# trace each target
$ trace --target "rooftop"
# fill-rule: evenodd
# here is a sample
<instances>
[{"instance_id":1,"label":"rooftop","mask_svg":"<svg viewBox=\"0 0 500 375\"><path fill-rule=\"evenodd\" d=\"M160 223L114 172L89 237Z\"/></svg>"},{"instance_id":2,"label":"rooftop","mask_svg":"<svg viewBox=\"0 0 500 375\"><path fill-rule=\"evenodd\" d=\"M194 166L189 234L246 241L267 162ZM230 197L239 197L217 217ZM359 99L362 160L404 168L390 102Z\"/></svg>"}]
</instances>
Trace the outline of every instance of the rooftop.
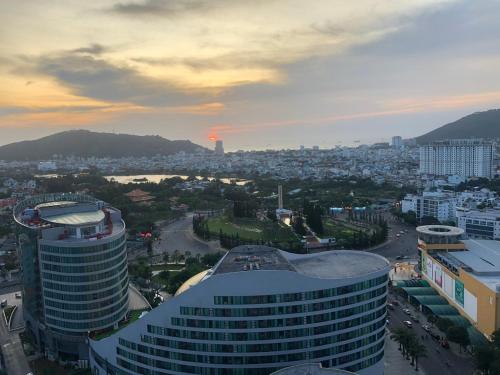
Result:
<instances>
[{"instance_id":1,"label":"rooftop","mask_svg":"<svg viewBox=\"0 0 500 375\"><path fill-rule=\"evenodd\" d=\"M230 250L214 270L214 274L218 274L234 272L257 270L282 270L295 271L286 258L275 248L265 246L251 245L245 246L239 246Z\"/></svg>"},{"instance_id":2,"label":"rooftop","mask_svg":"<svg viewBox=\"0 0 500 375\"><path fill-rule=\"evenodd\" d=\"M236 272L270 270L298 272L309 277L331 279L353 277L382 270L389 267L389 262L381 256L360 251L336 250L313 254L292 254L273 248L265 246L239 246L229 251L215 268L213 274Z\"/></svg>"},{"instance_id":3,"label":"rooftop","mask_svg":"<svg viewBox=\"0 0 500 375\"><path fill-rule=\"evenodd\" d=\"M335 250L314 254L308 255L289 261L298 272L310 277L319 278L339 278L354 277L359 275L367 274L385 269L389 266L389 262L383 257L361 251Z\"/></svg>"},{"instance_id":4,"label":"rooftop","mask_svg":"<svg viewBox=\"0 0 500 375\"><path fill-rule=\"evenodd\" d=\"M438 225L427 225L425 226L421 226L417 227L417 232L429 235L446 237L449 236L460 236L464 234L464 230L460 228L452 226Z\"/></svg>"},{"instance_id":5,"label":"rooftop","mask_svg":"<svg viewBox=\"0 0 500 375\"><path fill-rule=\"evenodd\" d=\"M41 217L42 219L55 224L68 225L77 225L92 224L96 224L104 220L105 216L104 212L101 210L94 210L96 211L78 212L71 212L50 216Z\"/></svg>"}]
</instances>

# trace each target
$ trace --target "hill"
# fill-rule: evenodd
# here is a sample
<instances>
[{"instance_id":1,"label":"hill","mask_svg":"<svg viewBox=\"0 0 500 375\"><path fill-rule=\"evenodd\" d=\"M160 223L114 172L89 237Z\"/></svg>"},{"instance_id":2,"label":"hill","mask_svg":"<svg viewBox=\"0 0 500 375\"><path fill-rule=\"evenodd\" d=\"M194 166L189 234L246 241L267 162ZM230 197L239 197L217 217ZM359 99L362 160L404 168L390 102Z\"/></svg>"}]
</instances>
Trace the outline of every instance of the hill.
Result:
<instances>
[{"instance_id":1,"label":"hill","mask_svg":"<svg viewBox=\"0 0 500 375\"><path fill-rule=\"evenodd\" d=\"M58 133L32 141L24 141L8 144L0 147L0 160L12 161L39 160L51 159L56 154L65 157L71 156L84 157L110 157L114 158L127 157L150 157L157 154L168 155L183 151L187 153L191 153L204 148L187 140L170 140L157 136L140 136L124 134L102 133L83 130L72 130Z\"/></svg>"},{"instance_id":2,"label":"hill","mask_svg":"<svg viewBox=\"0 0 500 375\"><path fill-rule=\"evenodd\" d=\"M440 140L449 139L486 138L484 139L495 138L500 138L500 109L494 109L486 111L473 113L454 122L445 125L428 133L416 138L418 144L424 144Z\"/></svg>"}]
</instances>

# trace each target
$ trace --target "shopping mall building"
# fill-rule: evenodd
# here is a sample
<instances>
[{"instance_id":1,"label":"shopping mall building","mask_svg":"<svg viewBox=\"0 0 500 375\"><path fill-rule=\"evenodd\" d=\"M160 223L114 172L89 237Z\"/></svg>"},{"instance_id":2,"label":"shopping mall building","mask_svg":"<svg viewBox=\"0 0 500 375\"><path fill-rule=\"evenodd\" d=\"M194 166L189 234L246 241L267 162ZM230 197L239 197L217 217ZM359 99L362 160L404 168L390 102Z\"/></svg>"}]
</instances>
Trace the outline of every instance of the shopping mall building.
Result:
<instances>
[{"instance_id":1,"label":"shopping mall building","mask_svg":"<svg viewBox=\"0 0 500 375\"><path fill-rule=\"evenodd\" d=\"M464 230L460 228L440 225L418 226L418 248L420 255L420 266L423 278L429 282L430 286L453 307L475 328L487 338L496 330L500 328L500 242L491 240L470 240L464 239ZM430 309L447 314L444 309L437 306L429 305ZM452 314L448 317L453 319Z\"/></svg>"},{"instance_id":2,"label":"shopping mall building","mask_svg":"<svg viewBox=\"0 0 500 375\"><path fill-rule=\"evenodd\" d=\"M384 347L389 264L386 259L377 255L358 251L332 251L308 255L293 254L265 246L240 246L228 252L216 266L188 280L171 299L111 336L98 340L91 340L91 369L95 375L113 374L118 375L142 374L153 375L180 374L268 374L290 366L313 363L324 369L333 368L342 369L364 375L382 375L384 371Z\"/></svg>"}]
</instances>

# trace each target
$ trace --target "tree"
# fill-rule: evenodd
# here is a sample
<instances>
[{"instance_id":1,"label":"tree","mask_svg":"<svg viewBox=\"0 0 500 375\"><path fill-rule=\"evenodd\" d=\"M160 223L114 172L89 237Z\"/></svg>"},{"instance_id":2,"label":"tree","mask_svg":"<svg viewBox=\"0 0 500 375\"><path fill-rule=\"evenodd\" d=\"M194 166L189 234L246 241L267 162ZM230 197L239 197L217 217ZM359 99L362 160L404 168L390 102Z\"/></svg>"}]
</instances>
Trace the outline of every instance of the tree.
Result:
<instances>
[{"instance_id":1,"label":"tree","mask_svg":"<svg viewBox=\"0 0 500 375\"><path fill-rule=\"evenodd\" d=\"M177 249L176 249L173 254L172 259L176 264L179 262L180 258L180 251Z\"/></svg>"},{"instance_id":2,"label":"tree","mask_svg":"<svg viewBox=\"0 0 500 375\"><path fill-rule=\"evenodd\" d=\"M490 366L490 364L494 361L496 354L495 348L491 345L486 345L475 348L477 349L474 352L474 361L476 368L484 373L488 373Z\"/></svg>"},{"instance_id":3,"label":"tree","mask_svg":"<svg viewBox=\"0 0 500 375\"><path fill-rule=\"evenodd\" d=\"M450 320L446 318L438 318L436 322L436 326L437 326L439 330L445 333L447 332L449 328L453 326L453 322Z\"/></svg>"},{"instance_id":4,"label":"tree","mask_svg":"<svg viewBox=\"0 0 500 375\"><path fill-rule=\"evenodd\" d=\"M500 349L500 329L497 329L497 330L493 332L492 337L491 335L493 345L498 349Z\"/></svg>"},{"instance_id":5,"label":"tree","mask_svg":"<svg viewBox=\"0 0 500 375\"><path fill-rule=\"evenodd\" d=\"M170 257L168 253L169 252L164 252L163 255L163 262L165 263L169 263L170 259Z\"/></svg>"},{"instance_id":6,"label":"tree","mask_svg":"<svg viewBox=\"0 0 500 375\"><path fill-rule=\"evenodd\" d=\"M421 358L426 357L427 353L427 351L426 346L421 343L416 336L412 336L413 339L411 341L409 347L409 351L412 358L414 360L415 370L418 371L418 359Z\"/></svg>"},{"instance_id":7,"label":"tree","mask_svg":"<svg viewBox=\"0 0 500 375\"><path fill-rule=\"evenodd\" d=\"M296 233L301 236L304 236L306 233L306 231L304 227L304 221L302 217L300 216L299 216L294 219L293 228Z\"/></svg>"},{"instance_id":8,"label":"tree","mask_svg":"<svg viewBox=\"0 0 500 375\"><path fill-rule=\"evenodd\" d=\"M404 328L397 328L390 337L394 340L399 344L399 349L402 353L404 357L406 355L406 351L407 345L409 338L409 330Z\"/></svg>"},{"instance_id":9,"label":"tree","mask_svg":"<svg viewBox=\"0 0 500 375\"><path fill-rule=\"evenodd\" d=\"M468 332L466 328L461 326L451 326L447 329L446 333L448 340L456 343L460 345L460 352L463 346L464 350L470 343L470 340Z\"/></svg>"}]
</instances>

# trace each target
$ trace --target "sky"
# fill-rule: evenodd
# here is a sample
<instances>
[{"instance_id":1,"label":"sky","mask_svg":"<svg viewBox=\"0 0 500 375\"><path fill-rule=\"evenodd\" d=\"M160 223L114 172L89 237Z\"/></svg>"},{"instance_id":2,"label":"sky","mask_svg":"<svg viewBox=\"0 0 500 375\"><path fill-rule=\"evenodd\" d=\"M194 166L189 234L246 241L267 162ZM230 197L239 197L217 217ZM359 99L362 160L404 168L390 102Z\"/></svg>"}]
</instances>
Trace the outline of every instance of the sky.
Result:
<instances>
[{"instance_id":1,"label":"sky","mask_svg":"<svg viewBox=\"0 0 500 375\"><path fill-rule=\"evenodd\" d=\"M157 134L169 139L187 139L211 148L213 138L223 139L226 150L309 147L315 145L326 147L386 141L395 135L414 137L473 112L500 107L500 1L494 0L355 0L86 0L5 0L0 2L0 144L39 137L66 130L77 129L144 135Z\"/></svg>"}]
</instances>

